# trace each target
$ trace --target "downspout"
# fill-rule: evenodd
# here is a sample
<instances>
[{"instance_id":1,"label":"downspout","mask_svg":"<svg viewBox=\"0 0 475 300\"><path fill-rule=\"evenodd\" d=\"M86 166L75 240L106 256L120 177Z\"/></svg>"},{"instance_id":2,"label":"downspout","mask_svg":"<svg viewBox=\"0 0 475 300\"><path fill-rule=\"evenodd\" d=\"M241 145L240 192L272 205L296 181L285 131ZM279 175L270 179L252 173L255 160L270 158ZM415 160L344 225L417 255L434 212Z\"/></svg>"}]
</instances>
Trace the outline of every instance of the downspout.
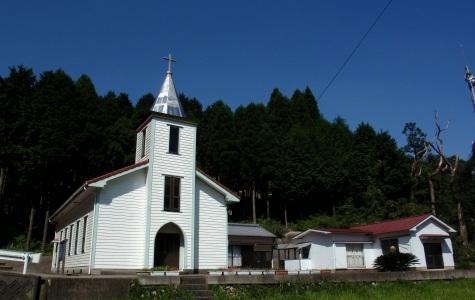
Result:
<instances>
[{"instance_id":1,"label":"downspout","mask_svg":"<svg viewBox=\"0 0 475 300\"><path fill-rule=\"evenodd\" d=\"M98 212L98 207L97 201L98 203L98 198L97 194L101 191L97 191L94 195L94 204L92 226L92 232L90 248L90 255L89 262L88 273L90 276L92 269L93 259L95 255L95 242L97 233L96 222L97 224ZM95 258L94 261L95 263Z\"/></svg>"},{"instance_id":2,"label":"downspout","mask_svg":"<svg viewBox=\"0 0 475 300\"><path fill-rule=\"evenodd\" d=\"M195 126L194 131L194 139L192 163L192 172L191 176L192 184L192 197L195 197L192 200L192 221L191 219L192 224L191 245L190 249L191 251L191 260L190 264L194 271L199 268L199 262L197 263L195 255L195 248L196 244L195 237L197 233L195 230L197 230L195 224L196 218L196 189L195 185L196 177L196 145L197 133L197 129ZM198 216L198 222L200 221Z\"/></svg>"}]
</instances>

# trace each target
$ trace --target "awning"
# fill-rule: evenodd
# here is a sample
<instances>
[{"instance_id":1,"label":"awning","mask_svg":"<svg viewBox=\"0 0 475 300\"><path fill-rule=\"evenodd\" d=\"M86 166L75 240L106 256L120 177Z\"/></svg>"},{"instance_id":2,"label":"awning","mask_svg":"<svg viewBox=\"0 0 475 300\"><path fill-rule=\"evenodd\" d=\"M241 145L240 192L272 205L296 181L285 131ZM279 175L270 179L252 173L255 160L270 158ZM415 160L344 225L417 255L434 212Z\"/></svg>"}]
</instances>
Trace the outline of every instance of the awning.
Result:
<instances>
[{"instance_id":1,"label":"awning","mask_svg":"<svg viewBox=\"0 0 475 300\"><path fill-rule=\"evenodd\" d=\"M423 234L418 237L422 240L439 240L451 237L449 235L439 234Z\"/></svg>"}]
</instances>

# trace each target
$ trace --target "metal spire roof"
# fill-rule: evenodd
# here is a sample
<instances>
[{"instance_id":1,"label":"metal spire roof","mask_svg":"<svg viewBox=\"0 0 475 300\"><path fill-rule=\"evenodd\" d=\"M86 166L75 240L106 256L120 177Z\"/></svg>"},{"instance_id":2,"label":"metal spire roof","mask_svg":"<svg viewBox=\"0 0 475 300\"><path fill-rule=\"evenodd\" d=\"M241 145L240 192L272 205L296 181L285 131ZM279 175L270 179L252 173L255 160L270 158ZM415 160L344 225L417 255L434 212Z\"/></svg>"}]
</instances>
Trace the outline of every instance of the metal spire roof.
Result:
<instances>
[{"instance_id":1,"label":"metal spire roof","mask_svg":"<svg viewBox=\"0 0 475 300\"><path fill-rule=\"evenodd\" d=\"M181 117L185 117L185 114L177 95L172 78L171 65L172 62L176 62L172 57L170 53L169 56L162 58L168 61L168 68L165 79L162 85L160 92L157 97L151 109L152 111Z\"/></svg>"}]
</instances>

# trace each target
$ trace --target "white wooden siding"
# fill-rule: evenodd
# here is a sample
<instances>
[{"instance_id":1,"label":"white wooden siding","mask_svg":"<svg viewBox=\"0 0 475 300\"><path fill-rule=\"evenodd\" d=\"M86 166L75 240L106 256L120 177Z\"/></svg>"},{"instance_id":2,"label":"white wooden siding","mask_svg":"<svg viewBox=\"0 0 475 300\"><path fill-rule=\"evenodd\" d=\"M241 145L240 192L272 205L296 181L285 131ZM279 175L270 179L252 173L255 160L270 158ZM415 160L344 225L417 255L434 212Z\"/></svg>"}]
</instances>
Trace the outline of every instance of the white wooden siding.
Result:
<instances>
[{"instance_id":1,"label":"white wooden siding","mask_svg":"<svg viewBox=\"0 0 475 300\"><path fill-rule=\"evenodd\" d=\"M149 158L150 145L151 129L151 123L148 123L141 131L137 132L136 137L136 154L135 161L136 163L145 159ZM142 152L142 145L143 133L142 133L144 129L146 130L145 141L145 153L144 157L141 156Z\"/></svg>"},{"instance_id":2,"label":"white wooden siding","mask_svg":"<svg viewBox=\"0 0 475 300\"><path fill-rule=\"evenodd\" d=\"M89 266L90 251L92 231L92 226L94 199L94 195L90 195L87 199L83 199L82 203L68 214L61 218L58 222L57 230L55 233L55 239L59 240L61 231L63 231L62 239L68 239L65 250L65 268L85 268ZM82 240L83 234L84 218L87 214L87 218L86 231L85 250L82 254ZM77 222L79 220L78 245L78 250L76 255L74 250L76 238ZM71 224L73 225L72 240L69 241ZM52 267L55 267L56 252L54 254ZM68 235L64 237L65 228L68 228ZM71 251L69 256L68 251L70 242L71 244Z\"/></svg>"},{"instance_id":3,"label":"white wooden siding","mask_svg":"<svg viewBox=\"0 0 475 300\"><path fill-rule=\"evenodd\" d=\"M136 269L143 268L143 263L145 239L145 215L146 193L145 181L146 175L145 170L142 169L118 178L111 181L102 189L98 198L97 209L98 216L96 225L97 227L95 253L93 268L98 269Z\"/></svg>"},{"instance_id":4,"label":"white wooden siding","mask_svg":"<svg viewBox=\"0 0 475 300\"><path fill-rule=\"evenodd\" d=\"M198 228L198 235L195 240L198 244L196 256L198 257L198 264L200 269L214 269L227 268L227 254L228 240L226 227L227 221L227 211L224 196L197 178L196 185L196 201L197 213L199 217L195 223Z\"/></svg>"},{"instance_id":5,"label":"white wooden siding","mask_svg":"<svg viewBox=\"0 0 475 300\"><path fill-rule=\"evenodd\" d=\"M155 129L153 150L152 175L150 207L150 230L148 240L149 247L148 252L148 266L153 266L155 237L160 228L167 223L171 222L177 225L183 231L185 247L184 268L189 269L193 268L191 257L192 253L193 203L194 199L193 188L193 183L195 176L195 156L194 149L196 141L196 127L188 124L176 121L155 118L153 120ZM180 212L170 212L164 211L164 185L165 175L179 176L181 178L180 185ZM168 154L170 125L180 126L179 137L179 154Z\"/></svg>"}]
</instances>

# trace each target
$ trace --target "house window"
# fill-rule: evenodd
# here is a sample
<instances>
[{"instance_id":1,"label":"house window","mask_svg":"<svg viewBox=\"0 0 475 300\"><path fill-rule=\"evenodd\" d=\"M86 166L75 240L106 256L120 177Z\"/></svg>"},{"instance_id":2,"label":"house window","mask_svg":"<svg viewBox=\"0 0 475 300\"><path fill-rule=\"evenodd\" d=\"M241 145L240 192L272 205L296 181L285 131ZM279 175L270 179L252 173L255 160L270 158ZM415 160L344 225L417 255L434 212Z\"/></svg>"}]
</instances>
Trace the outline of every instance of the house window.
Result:
<instances>
[{"instance_id":1,"label":"house window","mask_svg":"<svg viewBox=\"0 0 475 300\"><path fill-rule=\"evenodd\" d=\"M346 244L347 260L348 269L349 268L363 268L365 267L364 262L363 245L361 244Z\"/></svg>"},{"instance_id":2,"label":"house window","mask_svg":"<svg viewBox=\"0 0 475 300\"><path fill-rule=\"evenodd\" d=\"M169 146L169 150L168 152L172 154L178 154L179 142L179 127L170 125Z\"/></svg>"},{"instance_id":3,"label":"house window","mask_svg":"<svg viewBox=\"0 0 475 300\"><path fill-rule=\"evenodd\" d=\"M235 246L229 245L228 248L228 266L231 267L240 267L242 266L242 262L241 247L239 246Z\"/></svg>"},{"instance_id":4,"label":"house window","mask_svg":"<svg viewBox=\"0 0 475 300\"><path fill-rule=\"evenodd\" d=\"M178 177L169 176L165 176L165 181L164 206L164 210L169 211L179 211L180 207L180 178Z\"/></svg>"},{"instance_id":5,"label":"house window","mask_svg":"<svg viewBox=\"0 0 475 300\"><path fill-rule=\"evenodd\" d=\"M81 246L82 252L83 253L85 253L85 246L86 234L87 224L87 220L88 216L86 216L88 215L84 216L83 227L82 244L82 248Z\"/></svg>"},{"instance_id":6,"label":"house window","mask_svg":"<svg viewBox=\"0 0 475 300\"><path fill-rule=\"evenodd\" d=\"M71 254L71 247L72 237L73 227L74 227L72 223L70 226L69 240L68 247L68 256L72 255Z\"/></svg>"},{"instance_id":7,"label":"house window","mask_svg":"<svg viewBox=\"0 0 475 300\"><path fill-rule=\"evenodd\" d=\"M79 229L79 227L80 221L78 220L76 223L75 241L74 252L75 255L78 254L77 248L78 246Z\"/></svg>"},{"instance_id":8,"label":"house window","mask_svg":"<svg viewBox=\"0 0 475 300\"><path fill-rule=\"evenodd\" d=\"M395 238L393 239L387 239L381 240L381 246L382 252L383 254L387 254L391 252L391 248L394 247L395 251L399 253L398 240L399 239Z\"/></svg>"},{"instance_id":9,"label":"house window","mask_svg":"<svg viewBox=\"0 0 475 300\"><path fill-rule=\"evenodd\" d=\"M146 129L145 127L142 131L142 141L141 146L142 144L141 151L141 157L142 159L145 155L145 150L146 134Z\"/></svg>"}]
</instances>

